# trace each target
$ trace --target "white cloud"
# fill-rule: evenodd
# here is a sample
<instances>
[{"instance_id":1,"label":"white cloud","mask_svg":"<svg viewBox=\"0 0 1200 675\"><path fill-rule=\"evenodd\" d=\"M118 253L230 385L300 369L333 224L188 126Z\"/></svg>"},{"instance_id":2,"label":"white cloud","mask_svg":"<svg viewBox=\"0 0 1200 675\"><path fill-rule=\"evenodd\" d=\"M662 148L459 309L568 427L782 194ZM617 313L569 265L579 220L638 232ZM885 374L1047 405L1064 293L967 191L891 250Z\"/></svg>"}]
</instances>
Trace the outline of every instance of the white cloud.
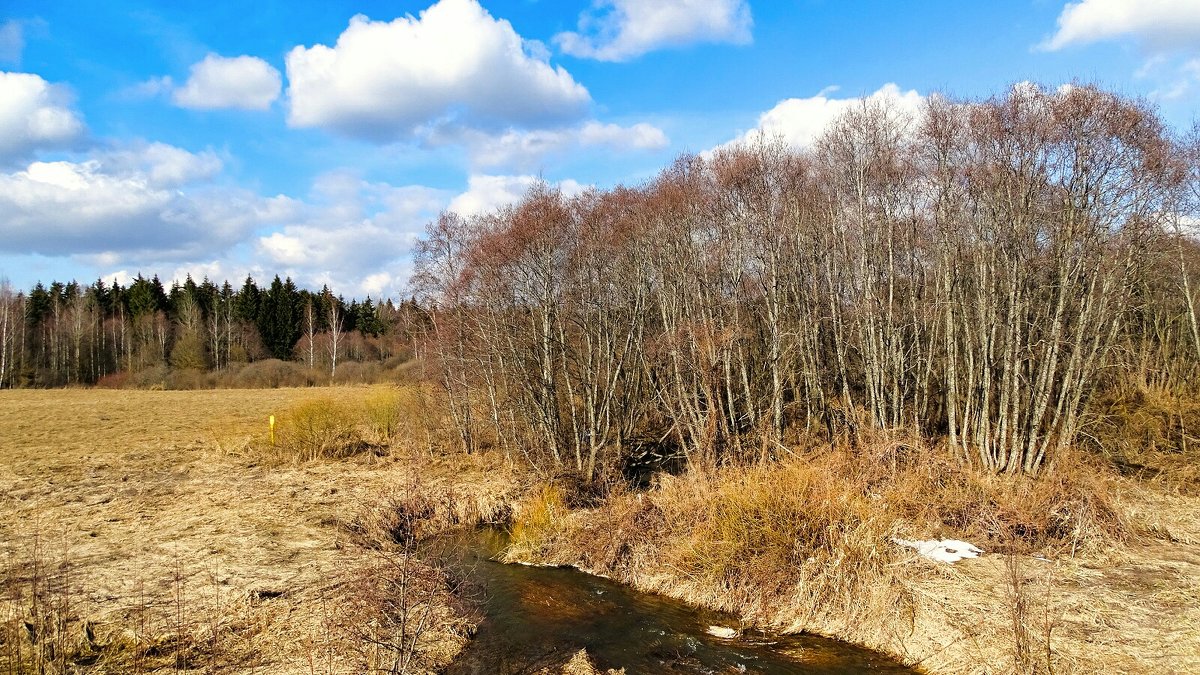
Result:
<instances>
[{"instance_id":1,"label":"white cloud","mask_svg":"<svg viewBox=\"0 0 1200 675\"><path fill-rule=\"evenodd\" d=\"M84 133L84 124L74 111L70 109L70 96L65 88L48 83L38 75L23 73L0 72L0 162L24 157L36 149L67 147Z\"/></svg>"},{"instance_id":2,"label":"white cloud","mask_svg":"<svg viewBox=\"0 0 1200 675\"><path fill-rule=\"evenodd\" d=\"M314 182L309 200L290 222L278 230L257 236L254 241L255 259L265 263L272 273L286 274L303 285L318 287L325 283L338 292L359 297L369 294L375 297L395 294L409 267L409 254L425 223L435 218L449 196L446 192L422 186L394 186L364 181L352 171L340 170L319 176Z\"/></svg>"},{"instance_id":3,"label":"white cloud","mask_svg":"<svg viewBox=\"0 0 1200 675\"><path fill-rule=\"evenodd\" d=\"M19 64L25 46L23 28L21 22L11 19L0 24L0 62Z\"/></svg>"},{"instance_id":4,"label":"white cloud","mask_svg":"<svg viewBox=\"0 0 1200 675\"><path fill-rule=\"evenodd\" d=\"M1169 50L1179 48L1193 50L1200 47L1200 3L1195 0L1082 0L1066 4L1057 21L1057 31L1040 46L1047 50L1058 50L1068 46L1085 44L1122 37L1133 37L1152 51Z\"/></svg>"},{"instance_id":5,"label":"white cloud","mask_svg":"<svg viewBox=\"0 0 1200 675\"><path fill-rule=\"evenodd\" d=\"M124 88L118 92L118 96L131 99L139 99L152 98L173 92L176 87L172 77L167 75L159 77L153 77Z\"/></svg>"},{"instance_id":6,"label":"white cloud","mask_svg":"<svg viewBox=\"0 0 1200 675\"><path fill-rule=\"evenodd\" d=\"M195 154L183 149L159 142L149 143L138 142L99 153L99 161L110 174L143 178L148 185L156 187L174 187L213 177L221 171L223 164L219 157L210 150Z\"/></svg>"},{"instance_id":7,"label":"white cloud","mask_svg":"<svg viewBox=\"0 0 1200 675\"><path fill-rule=\"evenodd\" d=\"M591 96L565 69L549 65L543 48L523 40L507 21L495 19L474 0L441 0L414 17L409 16L389 22L373 21L361 15L354 16L333 47L319 44L311 47L296 46L286 57L290 125L297 127L321 127L349 136L384 142L409 138L425 125L450 120L465 126L534 126L576 119L586 111Z\"/></svg>"},{"instance_id":8,"label":"white cloud","mask_svg":"<svg viewBox=\"0 0 1200 675\"><path fill-rule=\"evenodd\" d=\"M579 19L577 32L564 32L554 36L554 42L563 52L574 56L609 61L624 61L657 49L706 42L745 44L751 42L752 17L748 3L742 0L597 0L596 5L600 12L584 12Z\"/></svg>"},{"instance_id":9,"label":"white cloud","mask_svg":"<svg viewBox=\"0 0 1200 675\"><path fill-rule=\"evenodd\" d=\"M430 135L429 144L461 143L467 146L473 164L478 167L530 170L535 168L547 155L562 155L579 149L598 148L615 152L626 152L644 150L659 150L668 146L669 141L662 129L647 123L639 123L629 126L591 121L579 126L559 129L539 129L526 131L511 129L497 135L471 129L443 130Z\"/></svg>"},{"instance_id":10,"label":"white cloud","mask_svg":"<svg viewBox=\"0 0 1200 675\"><path fill-rule=\"evenodd\" d=\"M279 266L294 270L299 269L349 271L376 267L405 254L413 241L410 235L368 222L332 226L290 225L281 230L258 238L256 245L260 254Z\"/></svg>"},{"instance_id":11,"label":"white cloud","mask_svg":"<svg viewBox=\"0 0 1200 675\"><path fill-rule=\"evenodd\" d=\"M541 179L532 175L471 175L468 180L468 189L450 202L448 209L464 216L486 213L517 202L522 198L529 189ZM581 193L589 187L567 178L555 185L566 195L571 196Z\"/></svg>"},{"instance_id":12,"label":"white cloud","mask_svg":"<svg viewBox=\"0 0 1200 675\"><path fill-rule=\"evenodd\" d=\"M864 100L872 102L886 102L903 111L917 113L925 99L916 90L902 91L895 83L889 83L865 98L829 98L830 89L809 98L795 98L785 99L760 116L756 127L742 134L731 143L753 143L763 139L781 138L785 143L797 147L810 147L834 120L855 106L862 104Z\"/></svg>"},{"instance_id":13,"label":"white cloud","mask_svg":"<svg viewBox=\"0 0 1200 675\"><path fill-rule=\"evenodd\" d=\"M666 146L669 142L664 132L658 128L646 123L638 123L629 127L624 127L614 124L604 124L597 122L589 122L580 129L579 136L580 144L586 146L606 146L616 148L651 149L660 149Z\"/></svg>"},{"instance_id":14,"label":"white cloud","mask_svg":"<svg viewBox=\"0 0 1200 675\"><path fill-rule=\"evenodd\" d=\"M209 153L195 155L160 143L103 152L86 161L33 162L20 171L0 174L0 251L23 254L98 256L93 260L110 263L134 260L177 260L229 249L256 228L286 219L295 209L295 203L286 197L264 198L244 190L192 182L212 176L219 168L219 161Z\"/></svg>"},{"instance_id":15,"label":"white cloud","mask_svg":"<svg viewBox=\"0 0 1200 675\"><path fill-rule=\"evenodd\" d=\"M176 105L187 108L204 109L233 108L255 110L265 110L279 97L282 85L280 72L261 58L250 56L224 57L210 53L201 61L191 66L189 78L185 84L173 92L172 100ZM146 85L150 89L155 81L151 79Z\"/></svg>"}]
</instances>

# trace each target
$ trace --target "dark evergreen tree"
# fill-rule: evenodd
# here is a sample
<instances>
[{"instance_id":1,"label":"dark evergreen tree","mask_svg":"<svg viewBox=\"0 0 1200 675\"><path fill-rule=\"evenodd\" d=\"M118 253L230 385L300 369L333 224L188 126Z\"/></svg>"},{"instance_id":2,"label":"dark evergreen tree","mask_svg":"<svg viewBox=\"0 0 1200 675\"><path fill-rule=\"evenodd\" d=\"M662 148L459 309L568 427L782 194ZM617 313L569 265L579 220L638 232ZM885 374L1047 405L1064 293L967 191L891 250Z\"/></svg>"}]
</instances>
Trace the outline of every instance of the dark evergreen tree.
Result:
<instances>
[{"instance_id":1,"label":"dark evergreen tree","mask_svg":"<svg viewBox=\"0 0 1200 675\"><path fill-rule=\"evenodd\" d=\"M269 289L261 298L258 324L259 334L265 347L276 358L286 360L290 359L295 345L301 333L300 322L302 311L298 305L299 297L294 284L289 277L285 283L276 275Z\"/></svg>"},{"instance_id":2,"label":"dark evergreen tree","mask_svg":"<svg viewBox=\"0 0 1200 675\"><path fill-rule=\"evenodd\" d=\"M128 305L131 315L135 318L151 314L159 309L153 282L146 279L139 273L127 290ZM161 290L161 283L158 288Z\"/></svg>"},{"instance_id":3,"label":"dark evergreen tree","mask_svg":"<svg viewBox=\"0 0 1200 675\"><path fill-rule=\"evenodd\" d=\"M382 331L382 327L379 315L374 304L369 296L358 306L358 310L356 318L356 328L362 335L367 336L378 337Z\"/></svg>"},{"instance_id":4,"label":"dark evergreen tree","mask_svg":"<svg viewBox=\"0 0 1200 675\"><path fill-rule=\"evenodd\" d=\"M52 306L52 302L50 294L42 283L38 282L29 294L26 306L26 315L28 320L31 325L35 325L40 324L44 317L50 313Z\"/></svg>"},{"instance_id":5,"label":"dark evergreen tree","mask_svg":"<svg viewBox=\"0 0 1200 675\"><path fill-rule=\"evenodd\" d=\"M234 303L234 315L237 320L249 323L258 322L260 299L261 292L252 277L248 275L241 289L237 294Z\"/></svg>"}]
</instances>

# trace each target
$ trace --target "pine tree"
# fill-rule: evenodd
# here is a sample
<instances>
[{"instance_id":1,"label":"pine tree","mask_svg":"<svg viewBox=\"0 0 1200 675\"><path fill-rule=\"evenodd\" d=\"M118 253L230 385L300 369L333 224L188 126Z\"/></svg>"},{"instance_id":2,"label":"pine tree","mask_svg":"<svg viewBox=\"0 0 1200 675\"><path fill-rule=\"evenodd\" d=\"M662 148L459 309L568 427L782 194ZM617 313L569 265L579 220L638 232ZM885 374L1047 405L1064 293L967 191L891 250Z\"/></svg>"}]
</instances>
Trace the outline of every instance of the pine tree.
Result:
<instances>
[{"instance_id":1,"label":"pine tree","mask_svg":"<svg viewBox=\"0 0 1200 675\"><path fill-rule=\"evenodd\" d=\"M298 295L294 284L289 277L285 283L276 275L268 291L261 298L258 324L259 333L267 350L276 358L286 360L291 359L294 346L300 337L300 313L298 309Z\"/></svg>"}]
</instances>

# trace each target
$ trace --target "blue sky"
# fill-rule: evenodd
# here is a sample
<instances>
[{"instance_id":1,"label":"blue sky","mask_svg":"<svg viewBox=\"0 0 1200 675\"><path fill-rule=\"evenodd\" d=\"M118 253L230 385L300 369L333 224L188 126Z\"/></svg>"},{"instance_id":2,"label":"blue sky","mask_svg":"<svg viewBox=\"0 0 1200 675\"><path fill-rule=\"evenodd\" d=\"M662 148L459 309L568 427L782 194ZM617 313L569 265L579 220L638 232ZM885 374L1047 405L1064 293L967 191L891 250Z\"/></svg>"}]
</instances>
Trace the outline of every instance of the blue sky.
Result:
<instances>
[{"instance_id":1,"label":"blue sky","mask_svg":"<svg viewBox=\"0 0 1200 675\"><path fill-rule=\"evenodd\" d=\"M512 200L539 175L567 191L645 181L682 152L699 152L764 131L806 146L832 117L863 96L888 98L915 111L931 92L974 98L998 94L1015 82L1090 82L1150 101L1175 129L1191 127L1200 101L1200 0L1014 0L1002 2L860 2L823 0L437 0L378 2L192 2L6 0L0 7L0 276L23 288L52 279L128 279L139 272L173 278L289 275L307 287L327 283L347 295L400 297L405 291L411 245L425 224L444 208L480 212Z\"/></svg>"}]
</instances>

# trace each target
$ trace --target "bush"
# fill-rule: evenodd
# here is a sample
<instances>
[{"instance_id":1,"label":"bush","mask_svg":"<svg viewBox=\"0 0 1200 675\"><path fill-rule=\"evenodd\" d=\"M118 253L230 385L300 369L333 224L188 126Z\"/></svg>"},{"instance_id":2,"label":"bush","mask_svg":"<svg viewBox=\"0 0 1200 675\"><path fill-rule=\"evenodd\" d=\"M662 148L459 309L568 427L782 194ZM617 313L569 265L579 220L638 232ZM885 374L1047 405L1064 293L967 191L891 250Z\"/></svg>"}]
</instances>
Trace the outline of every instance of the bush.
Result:
<instances>
[{"instance_id":1,"label":"bush","mask_svg":"<svg viewBox=\"0 0 1200 675\"><path fill-rule=\"evenodd\" d=\"M350 456L369 448L360 431L360 416L355 410L343 403L329 398L319 398L301 403L282 416L276 430L274 447L277 453L293 461L310 461L320 458L341 458Z\"/></svg>"},{"instance_id":2,"label":"bush","mask_svg":"<svg viewBox=\"0 0 1200 675\"><path fill-rule=\"evenodd\" d=\"M431 434L436 432L439 421L435 412L422 390L415 386L401 386L403 387L382 389L365 398L366 421L371 431L380 442L393 443L399 442L427 446L430 441Z\"/></svg>"},{"instance_id":3,"label":"bush","mask_svg":"<svg viewBox=\"0 0 1200 675\"><path fill-rule=\"evenodd\" d=\"M204 336L193 332L189 332L182 336L173 347L170 354L170 363L173 368L180 370L192 369L197 370L204 370L210 367Z\"/></svg>"},{"instance_id":4,"label":"bush","mask_svg":"<svg viewBox=\"0 0 1200 675\"><path fill-rule=\"evenodd\" d=\"M113 389L123 389L129 385L130 375L128 371L119 371L101 377L96 383L96 388Z\"/></svg>"},{"instance_id":5,"label":"bush","mask_svg":"<svg viewBox=\"0 0 1200 675\"><path fill-rule=\"evenodd\" d=\"M129 377L128 382L133 388L144 389L163 389L167 388L167 381L170 371L168 367L164 365L155 365L132 373Z\"/></svg>"},{"instance_id":6,"label":"bush","mask_svg":"<svg viewBox=\"0 0 1200 675\"><path fill-rule=\"evenodd\" d=\"M300 364L273 359L268 359L248 364L233 377L233 386L248 388L269 388L310 386L314 384L313 374Z\"/></svg>"},{"instance_id":7,"label":"bush","mask_svg":"<svg viewBox=\"0 0 1200 675\"><path fill-rule=\"evenodd\" d=\"M332 381L336 384L372 384L381 381L382 370L377 362L367 362L347 361L338 365L336 375Z\"/></svg>"},{"instance_id":8,"label":"bush","mask_svg":"<svg viewBox=\"0 0 1200 675\"><path fill-rule=\"evenodd\" d=\"M216 379L213 374L198 370L190 369L177 369L170 372L165 380L165 388L173 390L192 390L209 389L214 387Z\"/></svg>"}]
</instances>

